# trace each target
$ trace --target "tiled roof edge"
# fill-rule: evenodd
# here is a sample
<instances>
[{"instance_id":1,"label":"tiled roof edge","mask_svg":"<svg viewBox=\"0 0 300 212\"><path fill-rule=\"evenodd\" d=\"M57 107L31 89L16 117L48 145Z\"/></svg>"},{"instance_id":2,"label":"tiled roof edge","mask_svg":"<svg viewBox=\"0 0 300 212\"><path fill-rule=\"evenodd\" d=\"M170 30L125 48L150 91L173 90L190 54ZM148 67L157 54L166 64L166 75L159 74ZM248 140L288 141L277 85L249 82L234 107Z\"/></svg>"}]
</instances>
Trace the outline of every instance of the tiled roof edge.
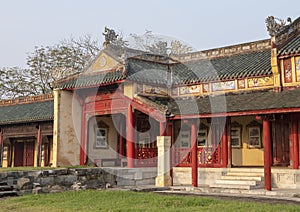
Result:
<instances>
[{"instance_id":1,"label":"tiled roof edge","mask_svg":"<svg viewBox=\"0 0 300 212\"><path fill-rule=\"evenodd\" d=\"M271 39L266 39L262 40L233 45L223 47L200 51L190 53L181 55L171 55L172 58L182 62L184 62L203 59L212 59L218 57L222 57L229 56L237 54L241 54L253 52L258 51L262 51L267 49L271 49Z\"/></svg>"},{"instance_id":2,"label":"tiled roof edge","mask_svg":"<svg viewBox=\"0 0 300 212\"><path fill-rule=\"evenodd\" d=\"M26 104L38 102L52 101L54 99L53 94L44 94L42 95L34 96L20 97L11 99L1 100L0 101L0 107L4 106L8 106L20 104Z\"/></svg>"},{"instance_id":3,"label":"tiled roof edge","mask_svg":"<svg viewBox=\"0 0 300 212\"><path fill-rule=\"evenodd\" d=\"M25 119L14 120L12 121L13 120L8 120L0 121L0 125L18 124L26 123L31 122L37 122L52 121L54 120L54 117L53 116L49 117L51 116L47 117L42 117L34 118L36 117Z\"/></svg>"}]
</instances>

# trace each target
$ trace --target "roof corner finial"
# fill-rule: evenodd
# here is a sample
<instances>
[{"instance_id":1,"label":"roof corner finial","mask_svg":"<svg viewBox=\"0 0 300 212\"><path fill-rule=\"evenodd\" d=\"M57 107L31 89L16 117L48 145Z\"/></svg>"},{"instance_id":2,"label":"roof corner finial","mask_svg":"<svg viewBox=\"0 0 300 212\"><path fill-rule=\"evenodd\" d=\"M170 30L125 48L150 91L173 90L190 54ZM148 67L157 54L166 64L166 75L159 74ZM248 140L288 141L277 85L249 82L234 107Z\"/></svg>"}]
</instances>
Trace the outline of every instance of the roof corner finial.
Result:
<instances>
[{"instance_id":1,"label":"roof corner finial","mask_svg":"<svg viewBox=\"0 0 300 212\"><path fill-rule=\"evenodd\" d=\"M284 29L287 24L287 22L290 24L292 22L290 17L287 18L287 21L282 20L284 19L275 18L274 16L268 16L265 20L266 26L270 36L273 37Z\"/></svg>"},{"instance_id":2,"label":"roof corner finial","mask_svg":"<svg viewBox=\"0 0 300 212\"><path fill-rule=\"evenodd\" d=\"M106 47L111 43L117 40L118 36L118 34L112 29L107 28L109 27L105 27L104 32L101 34L104 35L105 40L103 44L104 47Z\"/></svg>"}]
</instances>

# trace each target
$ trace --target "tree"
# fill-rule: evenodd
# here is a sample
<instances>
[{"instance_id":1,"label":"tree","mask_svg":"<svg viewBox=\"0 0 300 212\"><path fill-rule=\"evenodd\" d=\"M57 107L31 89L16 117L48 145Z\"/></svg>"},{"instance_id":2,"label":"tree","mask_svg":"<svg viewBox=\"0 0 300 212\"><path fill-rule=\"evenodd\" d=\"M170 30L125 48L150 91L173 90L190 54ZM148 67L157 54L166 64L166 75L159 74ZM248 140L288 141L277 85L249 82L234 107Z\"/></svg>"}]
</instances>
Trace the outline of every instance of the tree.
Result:
<instances>
[{"instance_id":1,"label":"tree","mask_svg":"<svg viewBox=\"0 0 300 212\"><path fill-rule=\"evenodd\" d=\"M154 54L163 55L165 56L175 54L183 54L191 52L193 48L187 45L176 39L173 39L169 37L163 36L154 35L151 31L147 30L146 31L143 35L131 34L130 33L129 39L132 40L129 45L129 47L147 52Z\"/></svg>"},{"instance_id":2,"label":"tree","mask_svg":"<svg viewBox=\"0 0 300 212\"><path fill-rule=\"evenodd\" d=\"M93 40L90 35L87 35L78 39L70 38L71 39L66 39L55 45L51 46L45 46L35 47L35 49L27 58L27 62L28 68L21 68L17 67L9 68L2 68L0 71L0 99L13 98L21 96L36 95L50 93L52 90L52 84L53 82L62 78L82 71L95 57L100 52L100 47L97 40Z\"/></svg>"}]
</instances>

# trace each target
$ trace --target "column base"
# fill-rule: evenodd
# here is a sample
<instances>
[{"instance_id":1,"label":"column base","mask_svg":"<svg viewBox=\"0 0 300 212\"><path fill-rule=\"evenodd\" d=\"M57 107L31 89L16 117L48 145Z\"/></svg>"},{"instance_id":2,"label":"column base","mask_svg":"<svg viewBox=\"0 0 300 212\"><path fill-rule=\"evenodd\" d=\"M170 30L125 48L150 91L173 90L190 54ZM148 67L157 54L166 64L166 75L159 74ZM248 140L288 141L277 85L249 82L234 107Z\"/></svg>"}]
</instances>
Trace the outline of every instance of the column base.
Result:
<instances>
[{"instance_id":1,"label":"column base","mask_svg":"<svg viewBox=\"0 0 300 212\"><path fill-rule=\"evenodd\" d=\"M172 185L172 178L170 176L164 175L162 176L157 176L155 182L156 187L167 187Z\"/></svg>"}]
</instances>

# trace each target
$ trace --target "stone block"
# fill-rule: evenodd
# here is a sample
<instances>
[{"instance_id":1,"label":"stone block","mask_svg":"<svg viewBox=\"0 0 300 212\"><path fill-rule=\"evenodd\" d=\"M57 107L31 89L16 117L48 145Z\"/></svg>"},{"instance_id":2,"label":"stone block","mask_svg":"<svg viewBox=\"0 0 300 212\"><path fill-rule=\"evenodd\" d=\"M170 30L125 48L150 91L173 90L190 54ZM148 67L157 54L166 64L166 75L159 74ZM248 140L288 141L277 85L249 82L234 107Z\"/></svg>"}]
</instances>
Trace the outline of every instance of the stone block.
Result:
<instances>
[{"instance_id":1,"label":"stone block","mask_svg":"<svg viewBox=\"0 0 300 212\"><path fill-rule=\"evenodd\" d=\"M40 179L36 181L39 182L41 186L46 186L50 185L51 186L55 184L54 176L50 176L48 177L38 178Z\"/></svg>"},{"instance_id":2,"label":"stone block","mask_svg":"<svg viewBox=\"0 0 300 212\"><path fill-rule=\"evenodd\" d=\"M85 176L87 174L87 170L85 169L76 169L75 174L78 176Z\"/></svg>"},{"instance_id":3,"label":"stone block","mask_svg":"<svg viewBox=\"0 0 300 212\"><path fill-rule=\"evenodd\" d=\"M97 180L93 179L95 180L90 180L86 182L86 188L89 189L94 189L103 188L105 185L106 184L100 181L101 180Z\"/></svg>"},{"instance_id":4,"label":"stone block","mask_svg":"<svg viewBox=\"0 0 300 212\"><path fill-rule=\"evenodd\" d=\"M32 191L33 194L38 194L43 193L43 189L40 187L35 187L37 188L33 188Z\"/></svg>"},{"instance_id":5,"label":"stone block","mask_svg":"<svg viewBox=\"0 0 300 212\"><path fill-rule=\"evenodd\" d=\"M119 181L117 181L117 186L135 186L136 185L136 181L135 180L125 179L119 179Z\"/></svg>"},{"instance_id":6,"label":"stone block","mask_svg":"<svg viewBox=\"0 0 300 212\"><path fill-rule=\"evenodd\" d=\"M158 187L167 187L172 185L172 180L170 176L166 175L161 175L163 176L157 176L155 180L155 185Z\"/></svg>"},{"instance_id":7,"label":"stone block","mask_svg":"<svg viewBox=\"0 0 300 212\"><path fill-rule=\"evenodd\" d=\"M136 180L136 186L143 186L150 185L154 186L155 184L155 179L154 178L152 179L146 179L140 180Z\"/></svg>"},{"instance_id":8,"label":"stone block","mask_svg":"<svg viewBox=\"0 0 300 212\"><path fill-rule=\"evenodd\" d=\"M23 190L32 189L32 185L33 187L32 183L31 183L29 178L21 177L23 178L19 178L17 181L17 188L21 190Z\"/></svg>"},{"instance_id":9,"label":"stone block","mask_svg":"<svg viewBox=\"0 0 300 212\"><path fill-rule=\"evenodd\" d=\"M70 186L75 182L77 181L77 176L71 175L62 175L55 177L55 179L56 184L57 184L65 186Z\"/></svg>"},{"instance_id":10,"label":"stone block","mask_svg":"<svg viewBox=\"0 0 300 212\"><path fill-rule=\"evenodd\" d=\"M56 175L67 175L68 173L68 169L57 169L56 171L55 169Z\"/></svg>"},{"instance_id":11,"label":"stone block","mask_svg":"<svg viewBox=\"0 0 300 212\"><path fill-rule=\"evenodd\" d=\"M50 188L50 193L59 192L65 191L66 190L65 187L59 185L55 185Z\"/></svg>"}]
</instances>

